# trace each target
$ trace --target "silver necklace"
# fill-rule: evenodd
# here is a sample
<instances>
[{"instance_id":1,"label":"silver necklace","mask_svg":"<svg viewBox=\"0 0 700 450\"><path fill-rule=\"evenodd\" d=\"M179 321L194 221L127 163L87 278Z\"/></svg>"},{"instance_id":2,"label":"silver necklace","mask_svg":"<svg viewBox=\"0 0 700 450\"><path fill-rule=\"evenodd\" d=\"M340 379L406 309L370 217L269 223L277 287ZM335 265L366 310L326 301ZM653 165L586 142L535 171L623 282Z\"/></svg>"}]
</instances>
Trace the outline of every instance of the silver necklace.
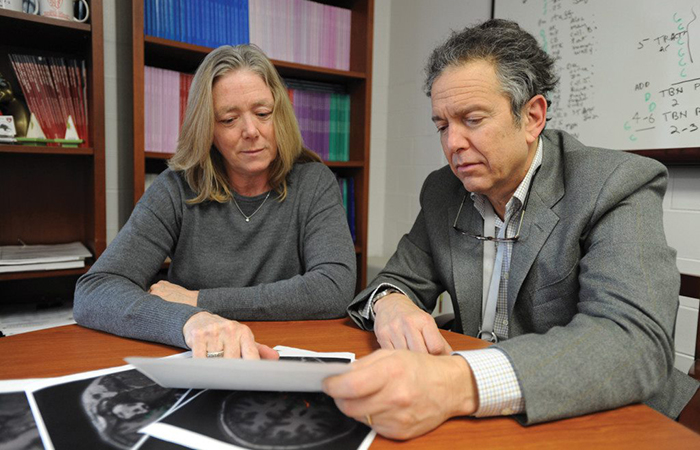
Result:
<instances>
[{"instance_id":1,"label":"silver necklace","mask_svg":"<svg viewBox=\"0 0 700 450\"><path fill-rule=\"evenodd\" d=\"M260 210L267 200L269 198L271 191L268 191L268 192L265 198L258 208L251 214L250 215L246 215L242 210L238 204L235 198L235 196L232 197L235 205L239 211L245 218L245 222L250 222L250 219Z\"/></svg>"}]
</instances>

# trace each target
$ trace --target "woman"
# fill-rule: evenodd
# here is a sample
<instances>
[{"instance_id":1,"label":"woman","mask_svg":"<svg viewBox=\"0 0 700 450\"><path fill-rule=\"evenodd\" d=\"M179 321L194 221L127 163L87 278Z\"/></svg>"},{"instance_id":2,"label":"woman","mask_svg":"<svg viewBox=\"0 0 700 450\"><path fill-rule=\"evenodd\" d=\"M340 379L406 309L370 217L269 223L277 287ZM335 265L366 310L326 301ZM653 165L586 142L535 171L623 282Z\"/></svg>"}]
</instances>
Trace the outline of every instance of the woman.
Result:
<instances>
[{"instance_id":1,"label":"woman","mask_svg":"<svg viewBox=\"0 0 700 450\"><path fill-rule=\"evenodd\" d=\"M74 317L79 324L124 336L192 348L194 357L215 356L251 358L276 358L276 351L255 342L251 330L235 320L292 320L342 317L353 295L356 274L354 249L335 177L314 153L304 147L287 91L273 65L256 46L223 46L208 54L194 76L176 154L136 206L129 221L88 273L79 279L75 295ZM151 284L166 257L171 258L167 281Z\"/></svg>"}]
</instances>

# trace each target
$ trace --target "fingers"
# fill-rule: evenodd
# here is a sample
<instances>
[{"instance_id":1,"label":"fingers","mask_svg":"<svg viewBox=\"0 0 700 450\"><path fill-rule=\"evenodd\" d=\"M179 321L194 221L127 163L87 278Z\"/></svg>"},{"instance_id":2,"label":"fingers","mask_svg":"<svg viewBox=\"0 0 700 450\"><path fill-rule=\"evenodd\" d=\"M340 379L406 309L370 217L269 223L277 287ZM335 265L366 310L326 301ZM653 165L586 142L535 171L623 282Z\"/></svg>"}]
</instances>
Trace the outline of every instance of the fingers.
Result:
<instances>
[{"instance_id":1,"label":"fingers","mask_svg":"<svg viewBox=\"0 0 700 450\"><path fill-rule=\"evenodd\" d=\"M381 367L381 361L389 355L389 352L377 351L366 357L359 360L352 364L351 371L340 375L329 377L324 380L323 387L324 392L337 399L355 399L365 397L373 394L379 391L387 382L387 377L392 372Z\"/></svg>"},{"instance_id":2,"label":"fingers","mask_svg":"<svg viewBox=\"0 0 700 450\"><path fill-rule=\"evenodd\" d=\"M422 337L424 338L427 352L434 355L443 355L452 353L452 349L440 332L436 326L428 326L423 329Z\"/></svg>"},{"instance_id":3,"label":"fingers","mask_svg":"<svg viewBox=\"0 0 700 450\"><path fill-rule=\"evenodd\" d=\"M387 403L380 402L372 396L356 399L334 399L335 404L341 412L347 416L352 418L369 426L373 426L382 421L383 414L391 411ZM367 415L372 418L372 424L368 424Z\"/></svg>"},{"instance_id":4,"label":"fingers","mask_svg":"<svg viewBox=\"0 0 700 450\"><path fill-rule=\"evenodd\" d=\"M408 298L402 295L390 294L376 303L382 307L375 306L375 332L378 342L383 349L394 349L401 350L406 349L421 353L444 354L449 347L440 334L433 318L426 312L421 309Z\"/></svg>"},{"instance_id":5,"label":"fingers","mask_svg":"<svg viewBox=\"0 0 700 450\"><path fill-rule=\"evenodd\" d=\"M207 348L206 341L201 339L194 339L191 345L192 353L194 358L202 358L206 357Z\"/></svg>"},{"instance_id":6,"label":"fingers","mask_svg":"<svg viewBox=\"0 0 700 450\"><path fill-rule=\"evenodd\" d=\"M421 330L416 329L411 327L412 328L407 329L406 332L407 349L413 351L421 353L428 353L428 350L426 346L426 340L423 334L425 329Z\"/></svg>"},{"instance_id":7,"label":"fingers","mask_svg":"<svg viewBox=\"0 0 700 450\"><path fill-rule=\"evenodd\" d=\"M279 353L275 350L264 344L256 343L257 349L259 354L262 359L277 360L279 359Z\"/></svg>"},{"instance_id":8,"label":"fingers","mask_svg":"<svg viewBox=\"0 0 700 450\"><path fill-rule=\"evenodd\" d=\"M148 291L149 294L160 296L162 295L164 290L168 288L170 283L164 280L161 280L151 285Z\"/></svg>"},{"instance_id":9,"label":"fingers","mask_svg":"<svg viewBox=\"0 0 700 450\"><path fill-rule=\"evenodd\" d=\"M245 326L245 330L241 330L241 335L239 341L240 354L243 359L257 360L261 359L258 350L258 349L254 340L252 332Z\"/></svg>"},{"instance_id":10,"label":"fingers","mask_svg":"<svg viewBox=\"0 0 700 450\"><path fill-rule=\"evenodd\" d=\"M264 353L262 357L266 359L275 359L279 358L278 353L267 346L256 343L252 331L246 326L238 322L229 320L206 312L202 312L194 315L188 320L183 328L183 332L187 345L193 350L193 357L197 358L206 357L208 353L224 351L223 357L228 358L261 359L261 348Z\"/></svg>"}]
</instances>

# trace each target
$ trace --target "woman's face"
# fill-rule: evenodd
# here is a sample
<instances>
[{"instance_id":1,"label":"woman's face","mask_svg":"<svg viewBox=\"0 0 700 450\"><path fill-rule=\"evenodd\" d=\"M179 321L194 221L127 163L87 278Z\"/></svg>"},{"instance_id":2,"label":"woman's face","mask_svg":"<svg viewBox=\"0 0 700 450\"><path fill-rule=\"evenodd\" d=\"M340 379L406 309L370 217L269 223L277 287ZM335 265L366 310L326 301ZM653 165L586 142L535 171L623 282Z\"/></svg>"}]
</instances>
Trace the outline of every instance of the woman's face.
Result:
<instances>
[{"instance_id":1,"label":"woman's face","mask_svg":"<svg viewBox=\"0 0 700 450\"><path fill-rule=\"evenodd\" d=\"M260 76L248 70L244 69L230 72L218 78L213 85L213 100L215 120L214 133L214 144L225 160L227 173L232 187L243 186L250 182L264 180L266 184L269 179L270 165L277 156L277 146L274 129L273 118L274 99L272 93Z\"/></svg>"}]
</instances>

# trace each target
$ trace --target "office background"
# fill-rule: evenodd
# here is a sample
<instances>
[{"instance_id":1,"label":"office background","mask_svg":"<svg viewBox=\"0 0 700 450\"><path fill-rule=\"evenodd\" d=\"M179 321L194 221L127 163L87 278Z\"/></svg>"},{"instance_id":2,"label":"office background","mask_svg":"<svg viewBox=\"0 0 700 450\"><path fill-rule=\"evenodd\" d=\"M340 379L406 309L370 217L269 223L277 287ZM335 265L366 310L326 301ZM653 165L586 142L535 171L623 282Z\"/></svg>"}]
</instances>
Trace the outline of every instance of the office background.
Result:
<instances>
[{"instance_id":1,"label":"office background","mask_svg":"<svg viewBox=\"0 0 700 450\"><path fill-rule=\"evenodd\" d=\"M446 36L450 29L457 29L491 17L491 0L375 0L369 213L368 224L368 279L379 270L391 255L402 235L408 232L419 210L418 197L423 180L429 173L445 164L438 138L430 118L430 100L422 93L423 65L431 49ZM131 2L104 0L105 119L106 149L107 241L111 241L128 218L132 208L131 55ZM677 264L682 273L700 275L700 166L670 167L669 187L664 202L664 221L668 243L678 251ZM681 297L676 336L676 366L686 372L693 357L698 315L698 300Z\"/></svg>"}]
</instances>

